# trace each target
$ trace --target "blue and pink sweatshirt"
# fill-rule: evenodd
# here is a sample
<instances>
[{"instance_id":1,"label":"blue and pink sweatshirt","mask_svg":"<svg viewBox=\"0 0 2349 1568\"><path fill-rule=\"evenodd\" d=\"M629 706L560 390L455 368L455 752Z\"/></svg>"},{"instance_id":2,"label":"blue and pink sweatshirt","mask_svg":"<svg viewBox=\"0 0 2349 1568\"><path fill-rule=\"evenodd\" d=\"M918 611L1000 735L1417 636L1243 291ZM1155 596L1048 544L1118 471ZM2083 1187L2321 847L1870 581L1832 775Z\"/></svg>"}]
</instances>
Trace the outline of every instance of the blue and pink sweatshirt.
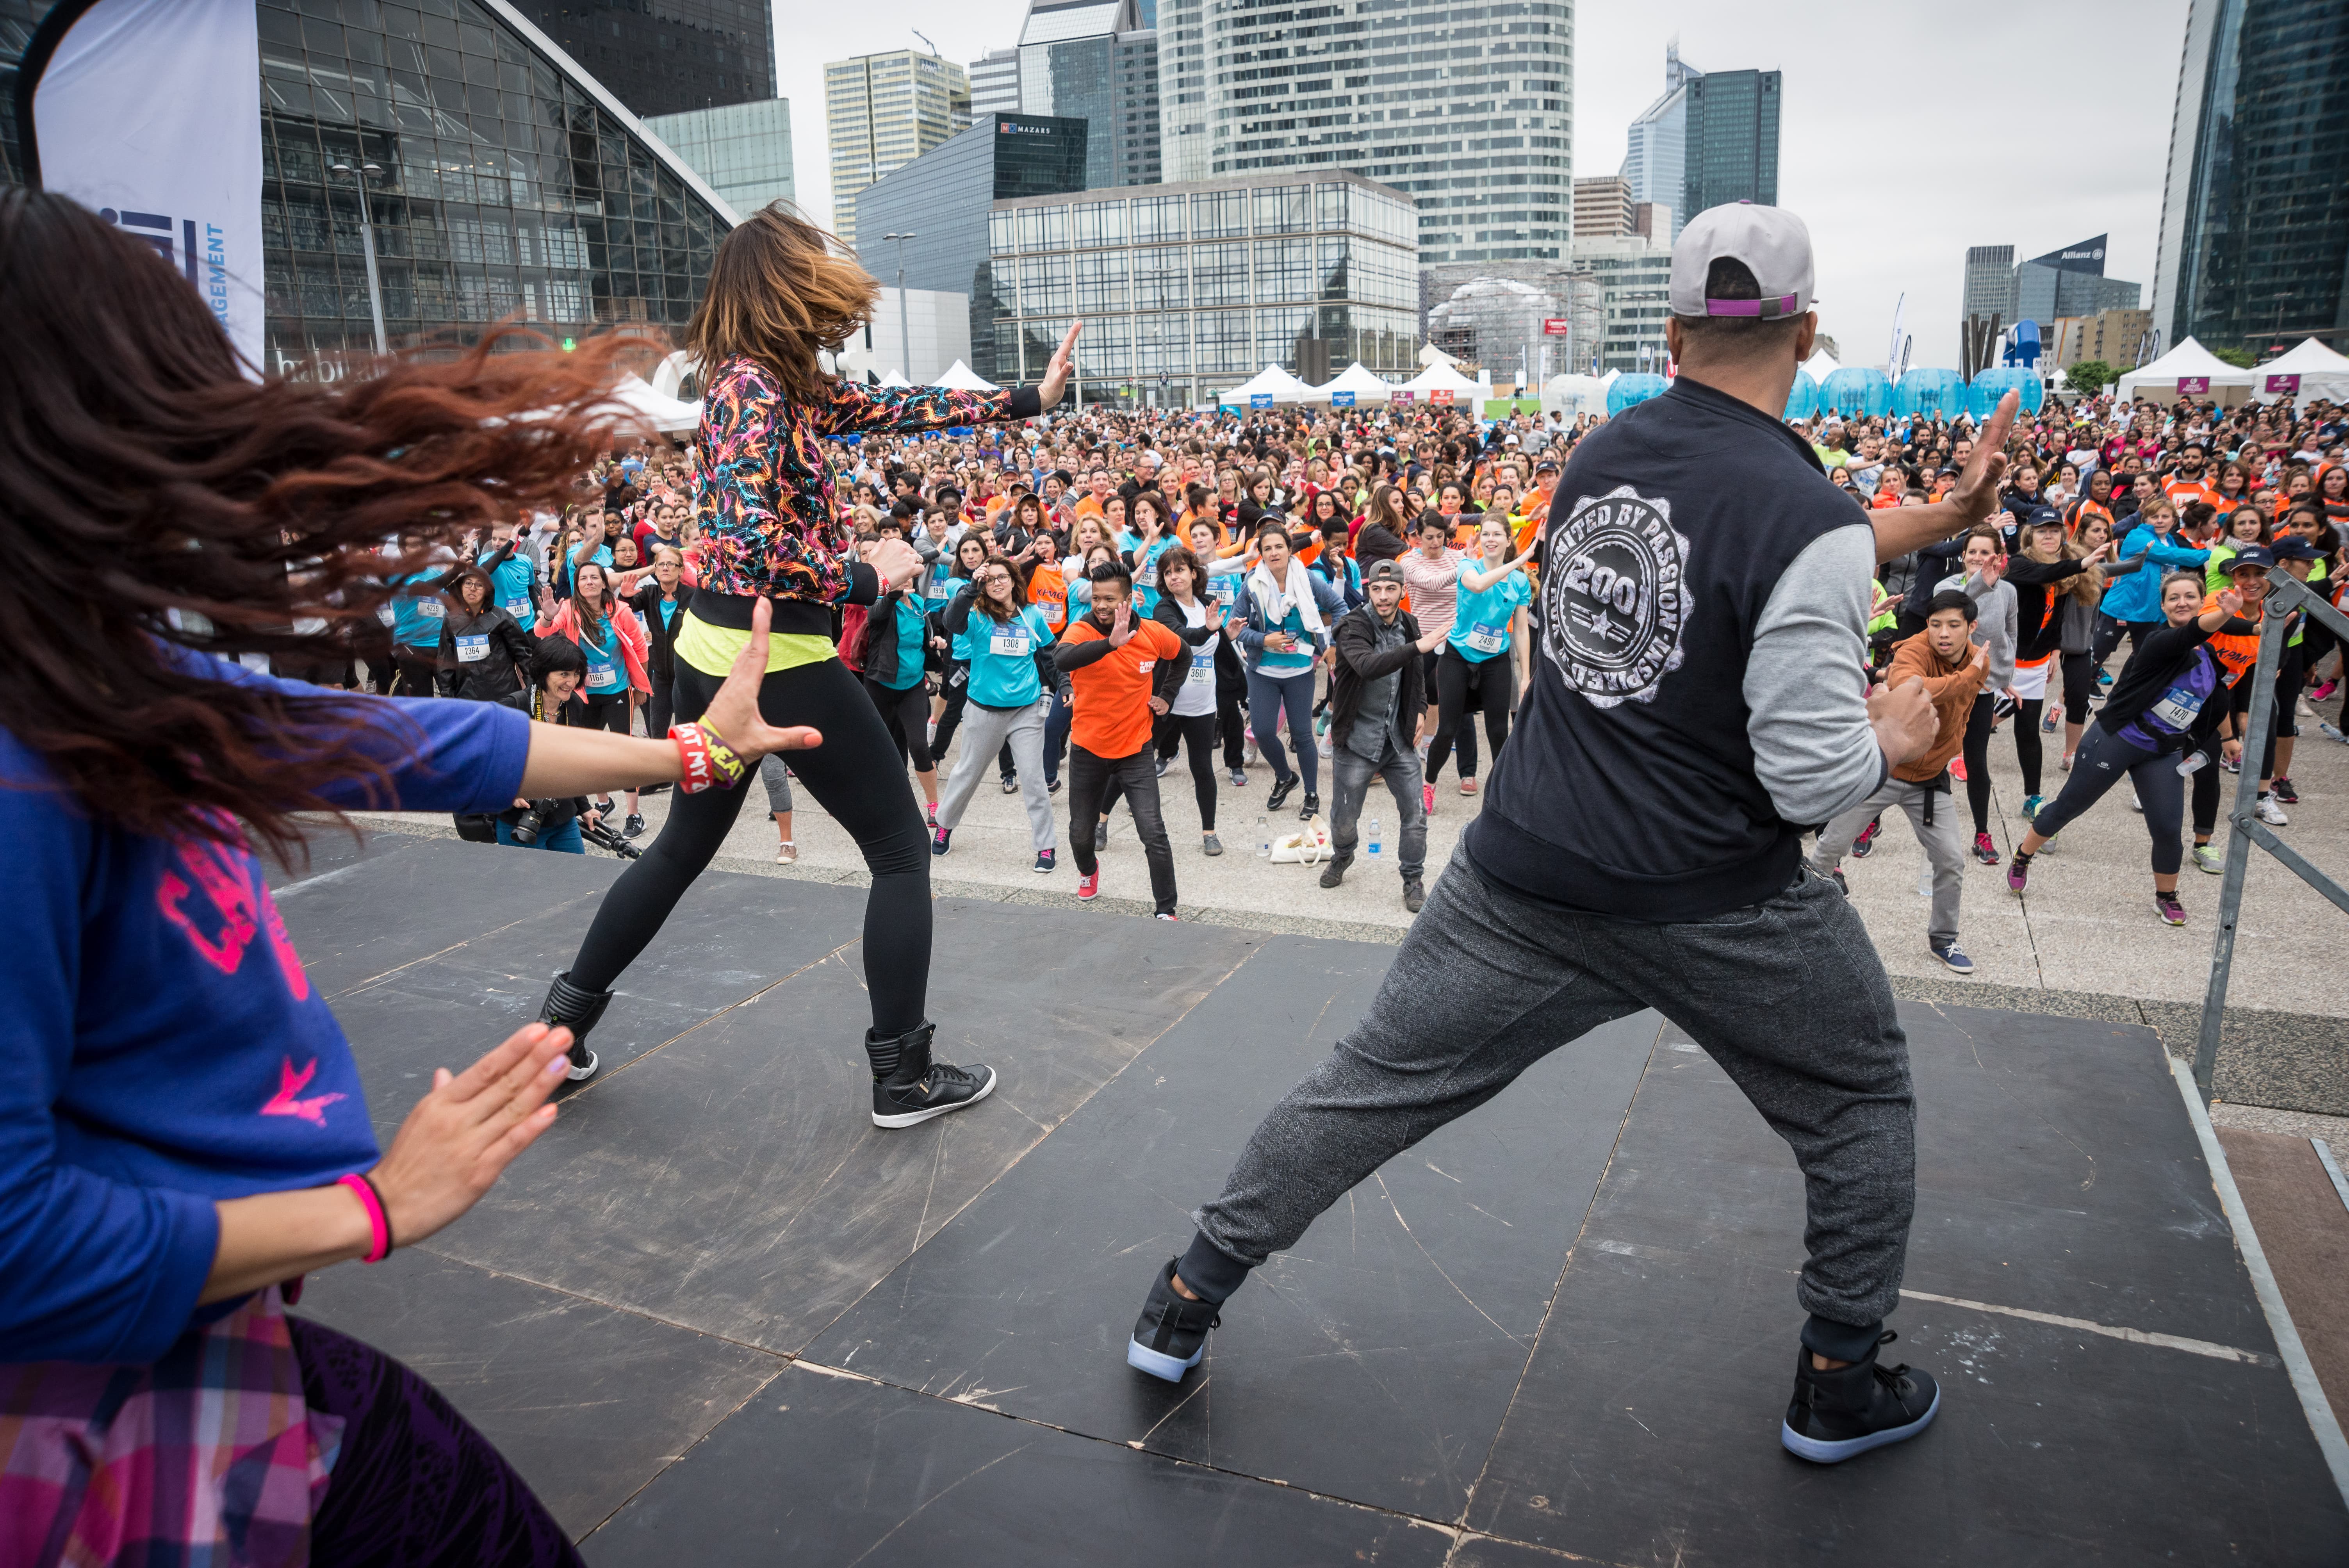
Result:
<instances>
[{"instance_id":1,"label":"blue and pink sweatshirt","mask_svg":"<svg viewBox=\"0 0 2349 1568\"><path fill-rule=\"evenodd\" d=\"M97 826L53 785L42 760L0 727L0 842L9 845L9 895L0 903L0 948L10 959L0 985L0 1361L146 1362L157 1358L190 1325L219 1243L214 1201L327 1183L379 1159L356 1065L339 1025L306 975L251 852L193 835L169 841ZM440 811L498 810L515 798L530 743L527 717L494 703L344 697L358 726L352 743L385 762L402 810ZM178 649L172 656L229 682L272 685L295 694L342 696ZM372 805L357 784L343 803Z\"/></svg>"}]
</instances>

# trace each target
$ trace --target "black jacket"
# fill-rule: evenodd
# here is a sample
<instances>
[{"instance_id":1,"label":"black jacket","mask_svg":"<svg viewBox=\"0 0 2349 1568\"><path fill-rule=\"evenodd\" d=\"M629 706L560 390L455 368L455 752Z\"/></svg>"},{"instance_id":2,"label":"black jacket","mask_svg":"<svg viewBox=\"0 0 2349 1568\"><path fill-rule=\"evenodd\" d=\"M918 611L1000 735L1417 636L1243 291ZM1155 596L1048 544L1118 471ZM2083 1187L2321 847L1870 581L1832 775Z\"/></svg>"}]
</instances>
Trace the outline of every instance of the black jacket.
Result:
<instances>
[{"instance_id":1,"label":"black jacket","mask_svg":"<svg viewBox=\"0 0 2349 1568\"><path fill-rule=\"evenodd\" d=\"M1413 736L1425 708L1424 660L1415 645L1422 634L1414 617L1408 612L1397 611L1404 642L1383 651L1377 646L1378 626L1375 609L1366 604L1341 617L1334 631L1330 675L1329 734L1333 750L1343 750L1359 712L1366 686L1392 670L1401 669L1397 696L1396 721L1404 736Z\"/></svg>"},{"instance_id":2,"label":"black jacket","mask_svg":"<svg viewBox=\"0 0 2349 1568\"><path fill-rule=\"evenodd\" d=\"M675 625L681 624L684 610L692 603L693 592L680 583L676 601L677 621L665 625L659 609L663 593L657 582L647 578L626 601L636 614L645 630L647 643L647 675L663 683L675 678Z\"/></svg>"},{"instance_id":3,"label":"black jacket","mask_svg":"<svg viewBox=\"0 0 2349 1568\"><path fill-rule=\"evenodd\" d=\"M441 696L499 702L515 694L527 679L527 672L535 652L534 641L503 608L492 605L480 615L471 616L453 609L444 614L436 670L436 684ZM481 656L469 662L460 659L459 637L482 636L488 639Z\"/></svg>"}]
</instances>

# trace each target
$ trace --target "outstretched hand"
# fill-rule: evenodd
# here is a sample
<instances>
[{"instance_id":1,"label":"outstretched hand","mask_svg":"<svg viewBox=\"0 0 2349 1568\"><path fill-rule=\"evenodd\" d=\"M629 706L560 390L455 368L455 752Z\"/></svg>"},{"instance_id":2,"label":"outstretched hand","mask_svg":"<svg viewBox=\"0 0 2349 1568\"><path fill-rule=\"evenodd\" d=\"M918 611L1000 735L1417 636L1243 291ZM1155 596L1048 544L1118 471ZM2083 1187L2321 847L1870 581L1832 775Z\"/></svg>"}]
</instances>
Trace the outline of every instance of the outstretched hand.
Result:
<instances>
[{"instance_id":1,"label":"outstretched hand","mask_svg":"<svg viewBox=\"0 0 2349 1568\"><path fill-rule=\"evenodd\" d=\"M564 1054L573 1041L570 1030L535 1023L523 1026L459 1075L437 1068L432 1088L400 1126L385 1158L369 1174L383 1201L393 1239L402 1247L423 1241L463 1214L486 1192L514 1158L553 1123L556 1109L544 1102L563 1079Z\"/></svg>"},{"instance_id":2,"label":"outstretched hand","mask_svg":"<svg viewBox=\"0 0 2349 1568\"><path fill-rule=\"evenodd\" d=\"M1120 604L1115 614L1107 640L1112 649L1121 648L1131 640L1135 629L1133 615L1133 601L1129 599Z\"/></svg>"},{"instance_id":3,"label":"outstretched hand","mask_svg":"<svg viewBox=\"0 0 2349 1568\"><path fill-rule=\"evenodd\" d=\"M772 609L771 601L761 596L754 605L750 638L735 657L727 678L703 715L704 721L715 730L728 747L747 763L772 752L812 748L823 744L819 731L806 727L779 727L767 724L760 710L759 695L766 673Z\"/></svg>"},{"instance_id":4,"label":"outstretched hand","mask_svg":"<svg viewBox=\"0 0 2349 1568\"><path fill-rule=\"evenodd\" d=\"M1972 455L1947 500L1965 514L1968 527L1980 523L1994 510L2008 464L2004 448L2019 410L2019 393L2011 390L2004 395L1979 434Z\"/></svg>"},{"instance_id":5,"label":"outstretched hand","mask_svg":"<svg viewBox=\"0 0 2349 1568\"><path fill-rule=\"evenodd\" d=\"M1073 349L1084 324L1080 320L1072 324L1054 355L1038 387L1040 407L1047 410L1053 408L1061 400L1073 369Z\"/></svg>"}]
</instances>

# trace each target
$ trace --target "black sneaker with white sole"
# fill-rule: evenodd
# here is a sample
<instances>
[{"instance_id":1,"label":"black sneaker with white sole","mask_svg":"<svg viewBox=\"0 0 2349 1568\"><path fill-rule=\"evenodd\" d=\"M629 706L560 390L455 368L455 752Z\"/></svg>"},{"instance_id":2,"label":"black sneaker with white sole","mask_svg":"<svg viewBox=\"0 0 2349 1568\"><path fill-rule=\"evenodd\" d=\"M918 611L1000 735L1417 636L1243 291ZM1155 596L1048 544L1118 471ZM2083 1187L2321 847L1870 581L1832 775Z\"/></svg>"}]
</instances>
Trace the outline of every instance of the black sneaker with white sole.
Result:
<instances>
[{"instance_id":1,"label":"black sneaker with white sole","mask_svg":"<svg viewBox=\"0 0 2349 1568\"><path fill-rule=\"evenodd\" d=\"M868 1029L864 1043L873 1071L873 1119L876 1126L891 1129L907 1128L977 1103L991 1093L998 1080L992 1068L977 1065L968 1068L932 1061L930 1051L936 1026L927 1022L895 1038L884 1038Z\"/></svg>"},{"instance_id":2,"label":"black sneaker with white sole","mask_svg":"<svg viewBox=\"0 0 2349 1568\"><path fill-rule=\"evenodd\" d=\"M1180 1260L1170 1258L1159 1273L1134 1327L1126 1353L1129 1366L1166 1381L1178 1382L1202 1360L1207 1336L1220 1323L1218 1305L1188 1299L1175 1293L1171 1283Z\"/></svg>"},{"instance_id":3,"label":"black sneaker with white sole","mask_svg":"<svg viewBox=\"0 0 2349 1568\"><path fill-rule=\"evenodd\" d=\"M591 992L573 985L566 971L554 978L538 1016L541 1022L569 1028L574 1037L568 1050L567 1080L580 1083L595 1076L600 1066L596 1054L585 1045L586 1037L614 999L614 992Z\"/></svg>"},{"instance_id":4,"label":"black sneaker with white sole","mask_svg":"<svg viewBox=\"0 0 2349 1568\"><path fill-rule=\"evenodd\" d=\"M1822 1464L1838 1463L1869 1450L1916 1437L1932 1421L1938 1410L1939 1386L1930 1375L1903 1365L1887 1368L1878 1360L1878 1347L1898 1336L1887 1330L1865 1359L1834 1370L1816 1369L1808 1347L1799 1348L1795 1393L1782 1425L1782 1446L1797 1456Z\"/></svg>"}]
</instances>

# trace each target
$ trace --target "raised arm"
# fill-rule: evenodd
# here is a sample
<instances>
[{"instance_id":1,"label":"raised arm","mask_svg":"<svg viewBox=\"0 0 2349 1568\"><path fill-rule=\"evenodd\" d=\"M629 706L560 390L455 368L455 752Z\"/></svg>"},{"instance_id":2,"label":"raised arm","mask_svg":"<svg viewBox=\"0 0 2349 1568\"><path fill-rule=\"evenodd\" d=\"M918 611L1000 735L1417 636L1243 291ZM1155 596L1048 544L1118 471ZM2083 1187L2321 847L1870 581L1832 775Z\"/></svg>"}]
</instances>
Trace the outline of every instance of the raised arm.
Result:
<instances>
[{"instance_id":1,"label":"raised arm","mask_svg":"<svg viewBox=\"0 0 2349 1568\"><path fill-rule=\"evenodd\" d=\"M2019 407L2019 395L2009 391L1981 430L1974 451L1955 489L1945 500L1920 507L1896 507L1872 513L1869 521L1876 535L1876 560L1886 562L1977 525L1997 509L2000 490L2008 466L2003 449Z\"/></svg>"}]
</instances>

